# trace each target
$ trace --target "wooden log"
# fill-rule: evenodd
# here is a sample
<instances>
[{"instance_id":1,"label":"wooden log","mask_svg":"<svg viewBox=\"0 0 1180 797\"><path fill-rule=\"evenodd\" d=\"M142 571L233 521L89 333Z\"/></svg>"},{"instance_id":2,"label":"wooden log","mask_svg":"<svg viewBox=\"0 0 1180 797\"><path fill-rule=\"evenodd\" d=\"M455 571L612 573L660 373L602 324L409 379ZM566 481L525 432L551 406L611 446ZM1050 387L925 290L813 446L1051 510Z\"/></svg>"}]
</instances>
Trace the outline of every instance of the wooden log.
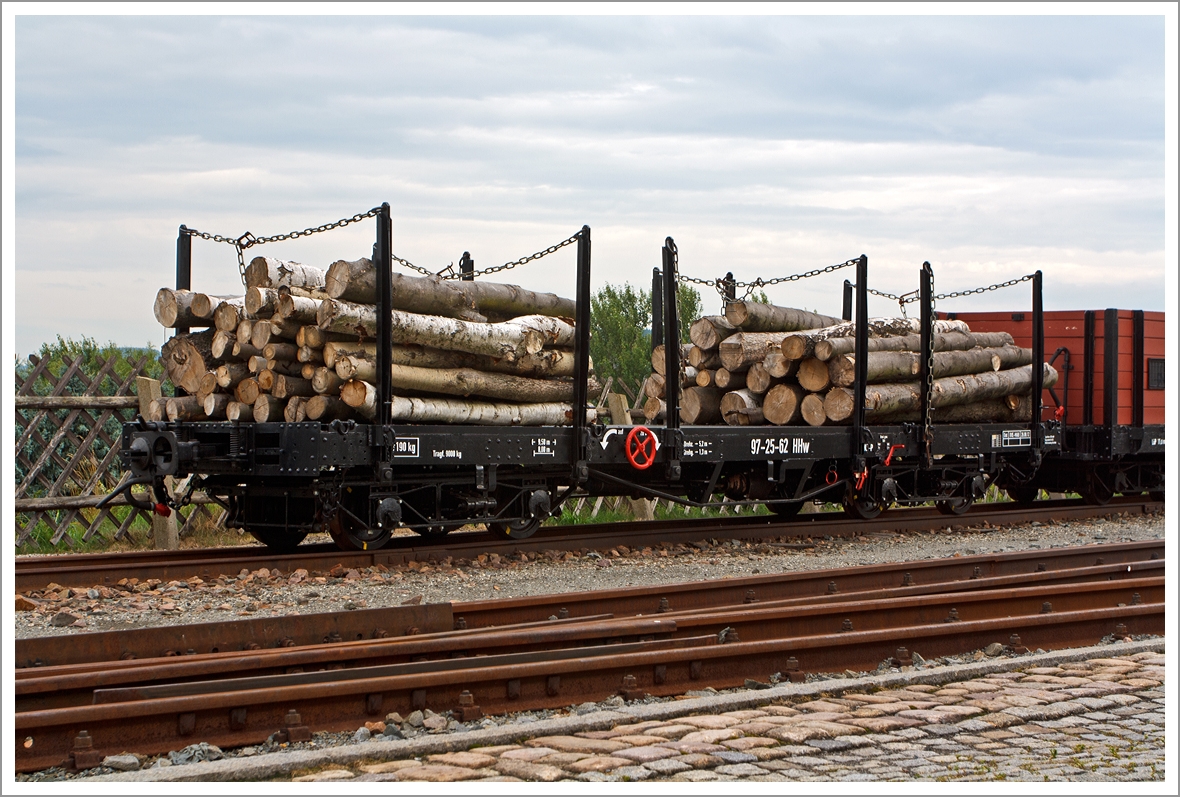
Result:
<instances>
[{"instance_id":1,"label":"wooden log","mask_svg":"<svg viewBox=\"0 0 1180 797\"><path fill-rule=\"evenodd\" d=\"M690 387L684 391L681 397L680 416L682 422L691 425L703 425L721 421L720 410L722 391L716 388Z\"/></svg>"},{"instance_id":2,"label":"wooden log","mask_svg":"<svg viewBox=\"0 0 1180 797\"><path fill-rule=\"evenodd\" d=\"M665 346L661 344L662 345L654 347L651 356L651 362L655 373L666 376ZM680 361L682 366L688 358L693 346L690 344L681 344L681 352Z\"/></svg>"},{"instance_id":3,"label":"wooden log","mask_svg":"<svg viewBox=\"0 0 1180 797\"><path fill-rule=\"evenodd\" d=\"M271 393L278 398L287 399L297 396L308 397L316 394L311 381L303 378L281 374L275 374Z\"/></svg>"},{"instance_id":4,"label":"wooden log","mask_svg":"<svg viewBox=\"0 0 1180 797\"><path fill-rule=\"evenodd\" d=\"M569 404L557 402L520 404L482 402L465 399L435 398L410 398L395 396L392 400L392 420L425 423L448 423L517 426L568 425L572 422L573 409ZM376 414L376 390L371 384L354 380L344 385L341 391L341 399L365 418L372 419ZM598 415L593 408L586 408L587 421L592 422Z\"/></svg>"},{"instance_id":5,"label":"wooden log","mask_svg":"<svg viewBox=\"0 0 1180 797\"><path fill-rule=\"evenodd\" d=\"M854 322L841 322L825 328L798 332L783 339L781 346L783 355L789 359L802 359L806 357L814 356L815 344L825 340L855 336L856 326ZM904 318L878 318L869 320L868 329L870 338L877 337L896 337L907 336L920 332L920 320ZM937 320L933 324L935 334L951 332L970 332L965 322L957 320Z\"/></svg>"},{"instance_id":6,"label":"wooden log","mask_svg":"<svg viewBox=\"0 0 1180 797\"><path fill-rule=\"evenodd\" d=\"M248 378L251 372L247 363L227 363L219 366L216 372L218 386L223 389L233 389L243 379Z\"/></svg>"},{"instance_id":7,"label":"wooden log","mask_svg":"<svg viewBox=\"0 0 1180 797\"><path fill-rule=\"evenodd\" d=\"M1032 401L1030 395L1024 395L973 402L966 404L931 409L931 422L938 423L1029 423L1032 417ZM893 415L877 414L873 416L874 423L900 423L921 421L917 410Z\"/></svg>"},{"instance_id":8,"label":"wooden log","mask_svg":"<svg viewBox=\"0 0 1180 797\"><path fill-rule=\"evenodd\" d=\"M649 397L644 404L643 410L645 418L649 423L665 419L666 415L666 402L659 398Z\"/></svg>"},{"instance_id":9,"label":"wooden log","mask_svg":"<svg viewBox=\"0 0 1180 797\"><path fill-rule=\"evenodd\" d=\"M252 330L250 340L251 344L260 350L264 350L266 345L271 342L293 341L302 325L295 322L284 321L278 322L272 320L256 322Z\"/></svg>"},{"instance_id":10,"label":"wooden log","mask_svg":"<svg viewBox=\"0 0 1180 797\"><path fill-rule=\"evenodd\" d=\"M254 287L277 288L285 286L315 290L324 288L325 282L325 270L289 261L260 256L252 259L245 270L245 282L247 289Z\"/></svg>"},{"instance_id":11,"label":"wooden log","mask_svg":"<svg viewBox=\"0 0 1180 797\"><path fill-rule=\"evenodd\" d=\"M798 385L782 383L772 386L767 392L762 403L763 414L768 423L779 425L797 424L801 417L801 406L804 396L804 391Z\"/></svg>"},{"instance_id":12,"label":"wooden log","mask_svg":"<svg viewBox=\"0 0 1180 797\"><path fill-rule=\"evenodd\" d=\"M251 374L257 374L267 369L269 360L263 355L259 354L250 357L247 361L247 368Z\"/></svg>"},{"instance_id":13,"label":"wooden log","mask_svg":"<svg viewBox=\"0 0 1180 797\"><path fill-rule=\"evenodd\" d=\"M311 363L302 363L299 376L302 378L309 380L313 378L317 368L323 366L317 366Z\"/></svg>"},{"instance_id":14,"label":"wooden log","mask_svg":"<svg viewBox=\"0 0 1180 797\"><path fill-rule=\"evenodd\" d=\"M327 422L333 420L350 418L353 414L353 410L337 396L319 395L308 398L303 405L307 420Z\"/></svg>"},{"instance_id":15,"label":"wooden log","mask_svg":"<svg viewBox=\"0 0 1180 797\"><path fill-rule=\"evenodd\" d=\"M376 344L358 342L333 341L326 342L323 347L324 364L328 367L334 367L337 357L343 355L355 355L366 359L375 360L376 356Z\"/></svg>"},{"instance_id":16,"label":"wooden log","mask_svg":"<svg viewBox=\"0 0 1180 797\"><path fill-rule=\"evenodd\" d=\"M253 326L256 319L247 318L243 318L239 323L235 333L235 338L238 343L249 343L252 337Z\"/></svg>"},{"instance_id":17,"label":"wooden log","mask_svg":"<svg viewBox=\"0 0 1180 797\"><path fill-rule=\"evenodd\" d=\"M113 409L136 408L140 406L139 398L135 395L129 396L14 396L14 406L18 409L36 409L40 410L59 409Z\"/></svg>"},{"instance_id":18,"label":"wooden log","mask_svg":"<svg viewBox=\"0 0 1180 797\"><path fill-rule=\"evenodd\" d=\"M302 325L317 324L317 317L320 301L316 299L297 295L287 292L280 291L279 299L272 320L293 322Z\"/></svg>"},{"instance_id":19,"label":"wooden log","mask_svg":"<svg viewBox=\"0 0 1180 797\"><path fill-rule=\"evenodd\" d=\"M709 369L714 370L721 366L720 357L716 350L706 350L694 345L689 351L688 360L689 364L699 370L704 369Z\"/></svg>"},{"instance_id":20,"label":"wooden log","mask_svg":"<svg viewBox=\"0 0 1180 797\"><path fill-rule=\"evenodd\" d=\"M507 319L529 315L540 315L565 318L573 318L576 314L576 301L550 293L540 293L527 290L515 285L478 280L468 281L454 281L455 288L464 294L478 312L490 318Z\"/></svg>"},{"instance_id":21,"label":"wooden log","mask_svg":"<svg viewBox=\"0 0 1180 797\"><path fill-rule=\"evenodd\" d=\"M218 391L217 375L215 371L209 371L202 377L197 391L195 395L203 402L205 397Z\"/></svg>"},{"instance_id":22,"label":"wooden log","mask_svg":"<svg viewBox=\"0 0 1180 797\"><path fill-rule=\"evenodd\" d=\"M236 297L222 301L215 309L213 315L214 327L219 330L231 333L235 332L238 325L245 316L244 297Z\"/></svg>"},{"instance_id":23,"label":"wooden log","mask_svg":"<svg viewBox=\"0 0 1180 797\"><path fill-rule=\"evenodd\" d=\"M811 426L822 426L826 424L828 420L826 413L825 402L825 397L817 393L810 393L802 398L800 405L800 413L804 421Z\"/></svg>"},{"instance_id":24,"label":"wooden log","mask_svg":"<svg viewBox=\"0 0 1180 797\"><path fill-rule=\"evenodd\" d=\"M702 369L697 372L696 386L704 388L716 386L715 372L714 370Z\"/></svg>"},{"instance_id":25,"label":"wooden log","mask_svg":"<svg viewBox=\"0 0 1180 797\"><path fill-rule=\"evenodd\" d=\"M695 321L690 325L689 338L696 346L706 352L715 351L723 340L740 331L723 316L703 316Z\"/></svg>"},{"instance_id":26,"label":"wooden log","mask_svg":"<svg viewBox=\"0 0 1180 797\"><path fill-rule=\"evenodd\" d=\"M176 398L167 398L165 405L166 416L169 421L181 421L206 420L206 417L202 400L195 396L187 396Z\"/></svg>"},{"instance_id":27,"label":"wooden log","mask_svg":"<svg viewBox=\"0 0 1180 797\"><path fill-rule=\"evenodd\" d=\"M279 291L275 288L254 286L247 289L244 296L244 312L253 319L270 319L277 310L280 297Z\"/></svg>"},{"instance_id":28,"label":"wooden log","mask_svg":"<svg viewBox=\"0 0 1180 797\"><path fill-rule=\"evenodd\" d=\"M215 358L229 361L238 359L234 352L234 348L237 341L233 333L217 330L214 334L211 345L211 352Z\"/></svg>"},{"instance_id":29,"label":"wooden log","mask_svg":"<svg viewBox=\"0 0 1180 797\"><path fill-rule=\"evenodd\" d=\"M831 385L828 364L813 357L809 357L799 362L796 378L801 386L806 390L813 393L825 392Z\"/></svg>"},{"instance_id":30,"label":"wooden log","mask_svg":"<svg viewBox=\"0 0 1180 797\"><path fill-rule=\"evenodd\" d=\"M188 327L208 327L212 325L210 319L197 317L193 312L191 306L196 294L188 290L177 290L161 287L156 296L153 307L154 314L158 323L167 328Z\"/></svg>"},{"instance_id":31,"label":"wooden log","mask_svg":"<svg viewBox=\"0 0 1180 797\"><path fill-rule=\"evenodd\" d=\"M199 332L174 336L162 345L160 358L170 382L189 393L195 393L199 388L201 378L210 370L215 369L224 362L213 356L211 348L214 330L209 329Z\"/></svg>"},{"instance_id":32,"label":"wooden log","mask_svg":"<svg viewBox=\"0 0 1180 797\"><path fill-rule=\"evenodd\" d=\"M252 406L262 392L261 388L256 378L245 378L240 381L235 388L235 397L238 402Z\"/></svg>"},{"instance_id":33,"label":"wooden log","mask_svg":"<svg viewBox=\"0 0 1180 797\"><path fill-rule=\"evenodd\" d=\"M934 378L940 378L989 371L996 371L1029 364L1032 360L1032 350L1013 346L995 348L981 348L937 352L933 354ZM869 352L867 359L868 383L905 382L920 374L921 368L921 356L917 352L897 351ZM855 357L846 354L834 357L827 362L832 383L844 387L851 386L855 380Z\"/></svg>"},{"instance_id":34,"label":"wooden log","mask_svg":"<svg viewBox=\"0 0 1180 797\"><path fill-rule=\"evenodd\" d=\"M306 416L303 408L306 401L305 397L297 396L289 398L285 406L283 417L285 422L290 423L294 423L301 422Z\"/></svg>"},{"instance_id":35,"label":"wooden log","mask_svg":"<svg viewBox=\"0 0 1180 797\"><path fill-rule=\"evenodd\" d=\"M746 373L746 389L757 395L765 395L771 387L779 381L771 377L768 370L763 362L757 362L752 365Z\"/></svg>"},{"instance_id":36,"label":"wooden log","mask_svg":"<svg viewBox=\"0 0 1180 797\"><path fill-rule=\"evenodd\" d=\"M340 377L337 372L324 366L315 368L311 381L315 393L320 394L338 394L340 388L346 380Z\"/></svg>"},{"instance_id":37,"label":"wooden log","mask_svg":"<svg viewBox=\"0 0 1180 797\"><path fill-rule=\"evenodd\" d=\"M226 419L230 421L253 422L253 405L237 401L231 401L226 408Z\"/></svg>"},{"instance_id":38,"label":"wooden log","mask_svg":"<svg viewBox=\"0 0 1180 797\"><path fill-rule=\"evenodd\" d=\"M268 369L264 369L257 373L255 378L261 391L268 393L273 391L276 374L273 370Z\"/></svg>"},{"instance_id":39,"label":"wooden log","mask_svg":"<svg viewBox=\"0 0 1180 797\"><path fill-rule=\"evenodd\" d=\"M465 368L439 369L392 365L391 386L396 391L410 391L467 397L472 396L513 401L527 400L531 403L571 402L574 394L573 380L567 379L534 379L512 375L483 372ZM587 384L588 396L595 399L602 387L592 377Z\"/></svg>"},{"instance_id":40,"label":"wooden log","mask_svg":"<svg viewBox=\"0 0 1180 797\"><path fill-rule=\"evenodd\" d=\"M353 379L370 382L376 381L376 362L358 356L342 355L335 360L335 372L342 381L347 381Z\"/></svg>"},{"instance_id":41,"label":"wooden log","mask_svg":"<svg viewBox=\"0 0 1180 797\"><path fill-rule=\"evenodd\" d=\"M206 418L212 420L222 420L226 419L226 409L233 400L229 394L221 393L213 393L203 398L202 407Z\"/></svg>"},{"instance_id":42,"label":"wooden log","mask_svg":"<svg viewBox=\"0 0 1180 797\"><path fill-rule=\"evenodd\" d=\"M299 346L297 350L296 359L298 362L316 365L324 365L323 350L304 346Z\"/></svg>"},{"instance_id":43,"label":"wooden log","mask_svg":"<svg viewBox=\"0 0 1180 797\"><path fill-rule=\"evenodd\" d=\"M464 292L458 289L456 282L444 280L436 276L418 277L392 273L391 278L392 307L402 311L485 322L487 318L477 311L473 302ZM376 305L376 274L372 263L367 257L354 261L337 260L329 267L325 280L325 291L328 297L356 304Z\"/></svg>"},{"instance_id":44,"label":"wooden log","mask_svg":"<svg viewBox=\"0 0 1180 797\"><path fill-rule=\"evenodd\" d=\"M725 317L729 323L745 331L756 332L782 332L817 329L841 323L841 319L797 309L750 301L728 302L725 309Z\"/></svg>"},{"instance_id":45,"label":"wooden log","mask_svg":"<svg viewBox=\"0 0 1180 797\"><path fill-rule=\"evenodd\" d=\"M734 372L744 372L755 362L764 361L767 354L780 346L784 337L791 333L777 332L748 332L744 331L733 335L721 342L718 349L722 365L727 369Z\"/></svg>"},{"instance_id":46,"label":"wooden log","mask_svg":"<svg viewBox=\"0 0 1180 797\"><path fill-rule=\"evenodd\" d=\"M295 341L297 345L309 347L315 349L321 349L331 342L349 342L356 343L356 336L325 332L314 324L318 323L314 321L310 324L302 326L296 336Z\"/></svg>"},{"instance_id":47,"label":"wooden log","mask_svg":"<svg viewBox=\"0 0 1180 797\"><path fill-rule=\"evenodd\" d=\"M258 356L262 356L262 351L249 343L243 343L239 341L233 345L233 359L236 361L248 362L251 357Z\"/></svg>"},{"instance_id":48,"label":"wooden log","mask_svg":"<svg viewBox=\"0 0 1180 797\"><path fill-rule=\"evenodd\" d=\"M214 319L216 309L224 302L232 302L236 300L239 304L243 301L242 297L224 296L214 296L196 291L193 295L190 307L192 314L211 323Z\"/></svg>"},{"instance_id":49,"label":"wooden log","mask_svg":"<svg viewBox=\"0 0 1180 797\"><path fill-rule=\"evenodd\" d=\"M287 400L268 394L260 394L253 406L253 419L256 423L277 422L284 420L283 414Z\"/></svg>"},{"instance_id":50,"label":"wooden log","mask_svg":"<svg viewBox=\"0 0 1180 797\"><path fill-rule=\"evenodd\" d=\"M1008 332L961 332L955 331L935 335L933 339L933 347L935 351L967 350L978 347L993 348L1014 345L1013 337ZM920 351L922 337L918 334L890 337L870 337L867 341L868 352L879 351ZM818 359L829 361L835 356L842 354L853 354L855 350L855 337L837 337L819 341L814 344L814 354Z\"/></svg>"},{"instance_id":51,"label":"wooden log","mask_svg":"<svg viewBox=\"0 0 1180 797\"><path fill-rule=\"evenodd\" d=\"M755 395L748 390L742 389L725 393L721 398L720 411L722 418L728 425L741 426L765 424L765 421L761 405L761 397Z\"/></svg>"},{"instance_id":52,"label":"wooden log","mask_svg":"<svg viewBox=\"0 0 1180 797\"><path fill-rule=\"evenodd\" d=\"M1032 364L1007 370L936 379L933 383L932 408L961 405L983 400L1005 398L1011 395L1023 395L1032 390ZM899 384L867 385L865 393L866 418L878 416L886 417L920 410L922 384L916 381ZM851 418L854 404L853 390L843 387L834 387L825 398L826 415L835 422L845 422ZM1058 372L1046 363L1044 367L1043 386L1047 388L1057 384Z\"/></svg>"},{"instance_id":53,"label":"wooden log","mask_svg":"<svg viewBox=\"0 0 1180 797\"><path fill-rule=\"evenodd\" d=\"M746 387L747 375L745 372L733 372L725 368L721 368L714 372L714 382L717 388L723 391L732 391L741 389Z\"/></svg>"},{"instance_id":54,"label":"wooden log","mask_svg":"<svg viewBox=\"0 0 1180 797\"><path fill-rule=\"evenodd\" d=\"M147 420L155 422L166 420L166 398L161 397L151 400L148 405L146 416Z\"/></svg>"},{"instance_id":55,"label":"wooden log","mask_svg":"<svg viewBox=\"0 0 1180 797\"><path fill-rule=\"evenodd\" d=\"M767 355L762 364L765 368L769 376L775 379L783 379L794 375L797 371L799 361L786 358L782 353L781 348L777 350L771 350Z\"/></svg>"},{"instance_id":56,"label":"wooden log","mask_svg":"<svg viewBox=\"0 0 1180 797\"><path fill-rule=\"evenodd\" d=\"M662 375L654 373L649 376L644 385L644 392L648 397L663 398L666 391L666 380Z\"/></svg>"},{"instance_id":57,"label":"wooden log","mask_svg":"<svg viewBox=\"0 0 1180 797\"><path fill-rule=\"evenodd\" d=\"M263 347L263 355L269 360L299 361L298 356L300 349L296 344L284 342L272 342Z\"/></svg>"}]
</instances>

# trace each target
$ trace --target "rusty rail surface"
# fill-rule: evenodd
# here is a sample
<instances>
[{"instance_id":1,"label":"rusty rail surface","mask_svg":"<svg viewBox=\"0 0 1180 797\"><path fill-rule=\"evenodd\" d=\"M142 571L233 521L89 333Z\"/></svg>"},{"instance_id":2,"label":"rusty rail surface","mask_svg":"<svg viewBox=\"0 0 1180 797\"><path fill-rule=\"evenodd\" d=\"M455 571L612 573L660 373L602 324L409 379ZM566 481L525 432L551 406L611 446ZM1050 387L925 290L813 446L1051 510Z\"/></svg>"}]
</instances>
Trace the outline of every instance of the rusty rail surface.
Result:
<instances>
[{"instance_id":1,"label":"rusty rail surface","mask_svg":"<svg viewBox=\"0 0 1180 797\"><path fill-rule=\"evenodd\" d=\"M289 572L299 568L327 571L337 564L352 568L404 564L410 561L439 561L445 558L473 558L481 553L556 550L605 549L619 545L642 546L716 539L764 540L769 538L826 536L839 537L903 530L932 530L983 525L1015 525L1036 521L1045 522L1098 517L1114 513L1145 514L1161 510L1165 504L1142 497L1121 497L1104 506L1087 505L1078 500L1042 501L1029 508L1009 503L979 504L960 517L947 517L932 509L893 509L870 521L851 520L841 513L806 514L787 519L766 515L738 517L607 523L595 525L544 527L527 540L502 541L483 531L455 532L435 540L414 536L395 537L387 547L369 552L343 552L329 544L303 545L293 554L274 554L263 546L237 546L231 548L21 557L16 560L16 590L40 589L50 583L84 587L113 584L123 578L172 580L192 577L213 578L263 566Z\"/></svg>"}]
</instances>

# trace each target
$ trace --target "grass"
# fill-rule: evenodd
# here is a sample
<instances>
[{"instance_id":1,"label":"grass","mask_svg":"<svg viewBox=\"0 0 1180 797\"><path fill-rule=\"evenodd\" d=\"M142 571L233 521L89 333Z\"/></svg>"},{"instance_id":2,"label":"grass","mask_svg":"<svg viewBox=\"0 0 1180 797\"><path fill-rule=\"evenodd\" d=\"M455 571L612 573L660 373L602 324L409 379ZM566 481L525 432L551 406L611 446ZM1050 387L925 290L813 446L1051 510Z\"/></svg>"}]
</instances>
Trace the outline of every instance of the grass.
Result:
<instances>
[{"instance_id":1,"label":"grass","mask_svg":"<svg viewBox=\"0 0 1180 797\"><path fill-rule=\"evenodd\" d=\"M98 510L83 510L79 513L87 522L72 522L66 533L72 544L63 538L57 546L52 543L53 527L44 520L40 521L24 544L16 546L15 555L38 555L58 553L87 553L132 551L153 549L154 545L150 521L141 515L134 520L128 529L128 533L117 539L109 538L126 519L132 508L124 506L110 510L116 523L104 522L88 541L82 537ZM220 547L255 544L255 539L237 530L217 527L211 518L201 516L180 540L181 549ZM197 511L196 507L187 508L182 516L187 518L187 513Z\"/></svg>"}]
</instances>

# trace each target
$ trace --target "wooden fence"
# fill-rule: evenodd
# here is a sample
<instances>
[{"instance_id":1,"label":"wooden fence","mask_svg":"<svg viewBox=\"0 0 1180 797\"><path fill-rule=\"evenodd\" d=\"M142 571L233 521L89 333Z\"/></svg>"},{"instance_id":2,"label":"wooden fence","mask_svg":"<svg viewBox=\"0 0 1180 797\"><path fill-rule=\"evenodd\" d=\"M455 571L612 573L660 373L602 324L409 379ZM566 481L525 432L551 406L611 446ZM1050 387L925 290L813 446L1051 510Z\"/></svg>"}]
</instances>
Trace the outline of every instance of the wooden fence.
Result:
<instances>
[{"instance_id":1,"label":"wooden fence","mask_svg":"<svg viewBox=\"0 0 1180 797\"><path fill-rule=\"evenodd\" d=\"M144 376L147 354L130 361L117 356L79 355L71 363L58 362L56 374L49 359L29 358L30 368L22 375L18 371L15 402L16 437L15 454L16 485L15 500L16 546L71 547L99 536L107 540L125 538L134 533L151 536L151 515L128 504L121 495L100 510L97 503L119 483L125 473L118 455L122 422L133 420L138 411L137 377ZM215 517L204 504L188 508L179 532L183 536L203 519L220 524L224 516Z\"/></svg>"}]
</instances>

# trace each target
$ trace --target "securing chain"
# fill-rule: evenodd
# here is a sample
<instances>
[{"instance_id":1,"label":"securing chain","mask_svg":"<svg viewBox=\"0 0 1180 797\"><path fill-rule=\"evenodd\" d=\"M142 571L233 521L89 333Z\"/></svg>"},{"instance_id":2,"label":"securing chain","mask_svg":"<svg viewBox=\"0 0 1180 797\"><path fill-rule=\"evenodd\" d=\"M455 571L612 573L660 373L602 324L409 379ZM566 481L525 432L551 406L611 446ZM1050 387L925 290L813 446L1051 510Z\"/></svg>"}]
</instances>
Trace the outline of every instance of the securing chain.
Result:
<instances>
[{"instance_id":1,"label":"securing chain","mask_svg":"<svg viewBox=\"0 0 1180 797\"><path fill-rule=\"evenodd\" d=\"M804 273L765 280L759 277L750 282L745 282L721 278L706 280L678 274L679 281L714 288L721 296L726 297L726 288L730 287L736 292L737 287L746 287L745 292L739 300L743 300L751 295L755 289L767 287L782 283L796 281L832 272L855 265L859 262L859 257L842 263L815 269Z\"/></svg>"},{"instance_id":2,"label":"securing chain","mask_svg":"<svg viewBox=\"0 0 1180 797\"><path fill-rule=\"evenodd\" d=\"M948 299L984 293L1016 285L1034 279L1035 274L1029 274L1022 277L984 287L952 292L945 294L940 294L932 298L936 299Z\"/></svg>"},{"instance_id":3,"label":"securing chain","mask_svg":"<svg viewBox=\"0 0 1180 797\"><path fill-rule=\"evenodd\" d=\"M370 211L341 219L335 222L278 235L257 237L248 231L236 238L227 237L187 228L183 231L190 236L232 245L236 251L241 279L245 287L245 271L244 250L256 245L300 238L342 227L376 216L380 212L380 208L374 208Z\"/></svg>"},{"instance_id":4,"label":"securing chain","mask_svg":"<svg viewBox=\"0 0 1180 797\"><path fill-rule=\"evenodd\" d=\"M561 242L522 258L496 266L473 272L466 276L470 278L496 273L514 268L542 258L578 241L581 235L580 231ZM466 275L452 273L444 275L440 272L443 279L460 279ZM450 265L444 271L451 269Z\"/></svg>"}]
</instances>

